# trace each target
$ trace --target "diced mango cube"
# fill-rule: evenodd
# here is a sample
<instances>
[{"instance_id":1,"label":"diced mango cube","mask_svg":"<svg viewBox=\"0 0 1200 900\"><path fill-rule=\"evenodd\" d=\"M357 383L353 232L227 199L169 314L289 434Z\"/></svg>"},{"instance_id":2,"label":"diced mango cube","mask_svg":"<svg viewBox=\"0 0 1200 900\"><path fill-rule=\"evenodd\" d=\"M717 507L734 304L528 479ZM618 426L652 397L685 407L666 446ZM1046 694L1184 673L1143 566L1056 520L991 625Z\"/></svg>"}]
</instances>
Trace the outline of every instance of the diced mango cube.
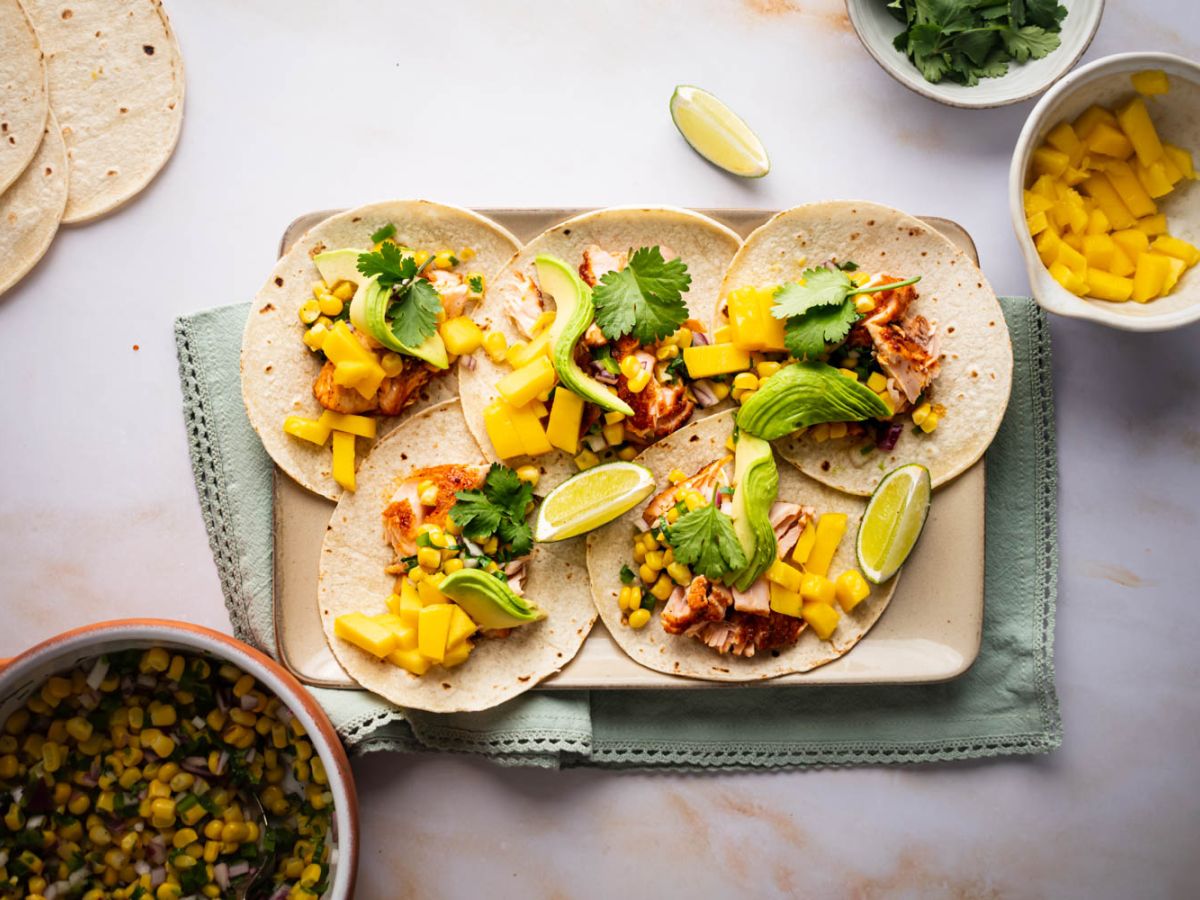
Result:
<instances>
[{"instance_id":1,"label":"diced mango cube","mask_svg":"<svg viewBox=\"0 0 1200 900\"><path fill-rule=\"evenodd\" d=\"M1045 142L1057 150L1067 155L1071 166L1076 166L1080 163L1086 149L1069 122L1061 122L1053 128L1046 135Z\"/></svg>"},{"instance_id":2,"label":"diced mango cube","mask_svg":"<svg viewBox=\"0 0 1200 900\"><path fill-rule=\"evenodd\" d=\"M801 617L807 622L819 639L828 640L836 629L840 617L837 611L833 606L822 603L811 603L804 605L801 611Z\"/></svg>"},{"instance_id":3,"label":"diced mango cube","mask_svg":"<svg viewBox=\"0 0 1200 900\"><path fill-rule=\"evenodd\" d=\"M1027 225L1032 236L1039 234L1049 226L1046 212L1038 212L1031 216L1027 220Z\"/></svg>"},{"instance_id":4,"label":"diced mango cube","mask_svg":"<svg viewBox=\"0 0 1200 900\"><path fill-rule=\"evenodd\" d=\"M1035 242L1035 246L1042 261L1046 266L1052 265L1057 257L1058 247L1062 242L1058 234L1052 229L1048 228L1039 234Z\"/></svg>"},{"instance_id":5,"label":"diced mango cube","mask_svg":"<svg viewBox=\"0 0 1200 900\"><path fill-rule=\"evenodd\" d=\"M445 668L452 668L465 662L474 648L470 641L464 641L456 645L447 648L441 664Z\"/></svg>"},{"instance_id":6,"label":"diced mango cube","mask_svg":"<svg viewBox=\"0 0 1200 900\"><path fill-rule=\"evenodd\" d=\"M552 331L547 328L527 344L514 344L510 346L506 354L506 361L515 369L522 368L540 356L549 358L552 348L550 338Z\"/></svg>"},{"instance_id":7,"label":"diced mango cube","mask_svg":"<svg viewBox=\"0 0 1200 900\"><path fill-rule=\"evenodd\" d=\"M1169 89L1169 80L1165 72L1161 70L1147 70L1131 74L1131 83L1137 92L1144 95L1151 96L1166 94Z\"/></svg>"},{"instance_id":8,"label":"diced mango cube","mask_svg":"<svg viewBox=\"0 0 1200 900\"><path fill-rule=\"evenodd\" d=\"M1133 279L1133 288L1131 296L1134 301L1144 303L1162 295L1166 280L1171 270L1167 257L1159 253L1143 252L1137 258L1136 267Z\"/></svg>"},{"instance_id":9,"label":"diced mango cube","mask_svg":"<svg viewBox=\"0 0 1200 900\"><path fill-rule=\"evenodd\" d=\"M418 676L424 675L433 665L433 661L425 657L416 649L409 650L395 650L386 656L388 661Z\"/></svg>"},{"instance_id":10,"label":"diced mango cube","mask_svg":"<svg viewBox=\"0 0 1200 900\"><path fill-rule=\"evenodd\" d=\"M1112 161L1106 166L1105 175L1120 197L1125 206L1134 217L1139 217L1156 214L1157 207L1153 200L1143 187L1130 165L1123 161Z\"/></svg>"},{"instance_id":11,"label":"diced mango cube","mask_svg":"<svg viewBox=\"0 0 1200 900\"><path fill-rule=\"evenodd\" d=\"M813 522L809 521L802 532L792 552L792 560L799 565L803 566L808 560L816 540L816 528Z\"/></svg>"},{"instance_id":12,"label":"diced mango cube","mask_svg":"<svg viewBox=\"0 0 1200 900\"><path fill-rule=\"evenodd\" d=\"M1043 146L1034 150L1032 157L1032 168L1035 175L1049 175L1055 177L1062 176L1071 161L1068 154L1050 147Z\"/></svg>"},{"instance_id":13,"label":"diced mango cube","mask_svg":"<svg viewBox=\"0 0 1200 900\"><path fill-rule=\"evenodd\" d=\"M751 364L749 352L735 343L717 344L692 346L684 349L683 358L691 378L698 379L747 370Z\"/></svg>"},{"instance_id":14,"label":"diced mango cube","mask_svg":"<svg viewBox=\"0 0 1200 900\"><path fill-rule=\"evenodd\" d=\"M1095 298L1113 302L1123 302L1130 299L1133 289L1133 282L1130 278L1120 277L1098 268L1090 268L1085 276L1087 281L1088 295Z\"/></svg>"},{"instance_id":15,"label":"diced mango cube","mask_svg":"<svg viewBox=\"0 0 1200 900\"><path fill-rule=\"evenodd\" d=\"M489 438L498 456L503 460L522 455L524 449L509 414L511 408L504 400L497 400L484 409L484 425Z\"/></svg>"},{"instance_id":16,"label":"diced mango cube","mask_svg":"<svg viewBox=\"0 0 1200 900\"><path fill-rule=\"evenodd\" d=\"M1117 251L1117 246L1109 234L1088 234L1083 237L1083 254L1089 267L1097 267L1108 270Z\"/></svg>"},{"instance_id":17,"label":"diced mango cube","mask_svg":"<svg viewBox=\"0 0 1200 900\"><path fill-rule=\"evenodd\" d=\"M1045 200L1050 201L1050 206L1057 199L1056 180L1051 176L1045 175L1037 178L1028 190L1028 193L1041 197Z\"/></svg>"},{"instance_id":18,"label":"diced mango cube","mask_svg":"<svg viewBox=\"0 0 1200 900\"><path fill-rule=\"evenodd\" d=\"M448 599L440 590L436 582L427 577L422 579L416 583L417 593L421 603L422 608L434 605L442 605L448 603Z\"/></svg>"},{"instance_id":19,"label":"diced mango cube","mask_svg":"<svg viewBox=\"0 0 1200 900\"><path fill-rule=\"evenodd\" d=\"M775 582L771 582L769 586L770 600L770 607L772 611L794 617L800 617L803 601L798 591L790 590Z\"/></svg>"},{"instance_id":20,"label":"diced mango cube","mask_svg":"<svg viewBox=\"0 0 1200 900\"><path fill-rule=\"evenodd\" d=\"M461 607L453 604L446 644L448 649L456 647L464 642L478 630L476 624Z\"/></svg>"},{"instance_id":21,"label":"diced mango cube","mask_svg":"<svg viewBox=\"0 0 1200 900\"><path fill-rule=\"evenodd\" d=\"M1112 229L1107 216L1102 209L1096 208L1090 212L1088 225L1084 233L1088 235L1106 234Z\"/></svg>"},{"instance_id":22,"label":"diced mango cube","mask_svg":"<svg viewBox=\"0 0 1200 900\"><path fill-rule=\"evenodd\" d=\"M550 452L552 447L547 438L546 432L539 418L538 412L529 407L515 408L510 406L508 410L509 419L525 454L534 456Z\"/></svg>"},{"instance_id":23,"label":"diced mango cube","mask_svg":"<svg viewBox=\"0 0 1200 900\"><path fill-rule=\"evenodd\" d=\"M1089 108L1074 121L1073 128L1081 141L1085 141L1095 127L1101 123L1106 123L1115 128L1119 125L1116 118L1109 110L1094 104Z\"/></svg>"},{"instance_id":24,"label":"diced mango cube","mask_svg":"<svg viewBox=\"0 0 1200 900\"><path fill-rule=\"evenodd\" d=\"M1197 177L1190 152L1166 141L1163 146L1165 158L1181 172L1184 178L1194 181Z\"/></svg>"},{"instance_id":25,"label":"diced mango cube","mask_svg":"<svg viewBox=\"0 0 1200 900\"><path fill-rule=\"evenodd\" d=\"M1132 227L1135 222L1135 218L1130 212L1111 183L1104 175L1099 173L1091 176L1081 184L1082 190L1095 201L1097 207L1103 211L1112 226L1117 229L1124 229Z\"/></svg>"},{"instance_id":26,"label":"diced mango cube","mask_svg":"<svg viewBox=\"0 0 1200 900\"><path fill-rule=\"evenodd\" d=\"M334 623L334 632L335 636L350 643L379 658L385 657L396 648L396 636L392 631L361 612L352 612L338 616Z\"/></svg>"},{"instance_id":27,"label":"diced mango cube","mask_svg":"<svg viewBox=\"0 0 1200 900\"><path fill-rule=\"evenodd\" d=\"M1061 177L1063 182L1068 185L1073 186L1080 184L1089 177L1090 170L1086 168L1077 168L1070 165Z\"/></svg>"},{"instance_id":28,"label":"diced mango cube","mask_svg":"<svg viewBox=\"0 0 1200 900\"><path fill-rule=\"evenodd\" d=\"M727 297L727 304L731 343L745 350L782 351L786 349L784 341L784 321L774 317L771 310L777 288L773 286L765 287L748 286L732 290Z\"/></svg>"},{"instance_id":29,"label":"diced mango cube","mask_svg":"<svg viewBox=\"0 0 1200 900\"><path fill-rule=\"evenodd\" d=\"M1065 289L1081 297L1087 291L1087 284L1085 279L1061 262L1054 262L1048 266L1048 270L1052 277Z\"/></svg>"},{"instance_id":30,"label":"diced mango cube","mask_svg":"<svg viewBox=\"0 0 1200 900\"><path fill-rule=\"evenodd\" d=\"M1129 140L1140 162L1147 166L1159 160L1163 155L1164 151L1156 130L1150 118L1142 97L1135 97L1117 110L1116 115L1122 129Z\"/></svg>"},{"instance_id":31,"label":"diced mango cube","mask_svg":"<svg viewBox=\"0 0 1200 900\"><path fill-rule=\"evenodd\" d=\"M1082 253L1072 247L1066 240L1059 243L1054 261L1062 263L1076 273L1081 274L1086 270L1087 263Z\"/></svg>"},{"instance_id":32,"label":"diced mango cube","mask_svg":"<svg viewBox=\"0 0 1200 900\"><path fill-rule=\"evenodd\" d=\"M835 583L836 596L838 603L845 612L849 613L863 600L869 596L870 588L862 574L857 569L850 569L839 575Z\"/></svg>"},{"instance_id":33,"label":"diced mango cube","mask_svg":"<svg viewBox=\"0 0 1200 900\"><path fill-rule=\"evenodd\" d=\"M405 577L402 583L399 598L398 608L393 610L399 615L402 621L409 627L416 628L419 611L424 605L416 583Z\"/></svg>"},{"instance_id":34,"label":"diced mango cube","mask_svg":"<svg viewBox=\"0 0 1200 900\"><path fill-rule=\"evenodd\" d=\"M330 430L346 432L356 436L371 439L376 438L376 418L368 416L338 413L330 410L324 410L318 420Z\"/></svg>"},{"instance_id":35,"label":"diced mango cube","mask_svg":"<svg viewBox=\"0 0 1200 900\"><path fill-rule=\"evenodd\" d=\"M1138 220L1136 224L1137 229L1143 232L1149 237L1154 237L1158 235L1165 234L1167 230L1167 222L1165 214L1159 214L1145 217Z\"/></svg>"},{"instance_id":36,"label":"diced mango cube","mask_svg":"<svg viewBox=\"0 0 1200 900\"><path fill-rule=\"evenodd\" d=\"M827 575L838 546L846 530L848 517L842 513L824 513L819 518L816 525L816 537L811 551L804 565L805 571L821 575Z\"/></svg>"},{"instance_id":37,"label":"diced mango cube","mask_svg":"<svg viewBox=\"0 0 1200 900\"><path fill-rule=\"evenodd\" d=\"M1042 212L1050 210L1054 205L1052 200L1040 194L1035 193L1030 190L1025 190L1023 196L1024 211L1027 218Z\"/></svg>"},{"instance_id":38,"label":"diced mango cube","mask_svg":"<svg viewBox=\"0 0 1200 900\"><path fill-rule=\"evenodd\" d=\"M415 626L406 624L402 616L392 613L373 616L373 619L379 624L391 630L396 636L395 650L403 651L415 649L417 645L417 631Z\"/></svg>"},{"instance_id":39,"label":"diced mango cube","mask_svg":"<svg viewBox=\"0 0 1200 900\"><path fill-rule=\"evenodd\" d=\"M1120 245L1117 245L1113 255L1113 258L1108 269L1113 274L1122 277L1127 277L1132 275L1135 269L1133 260Z\"/></svg>"},{"instance_id":40,"label":"diced mango cube","mask_svg":"<svg viewBox=\"0 0 1200 900\"><path fill-rule=\"evenodd\" d=\"M1112 238L1131 261L1136 261L1138 256L1149 248L1149 239L1145 233L1136 228L1126 228L1112 232Z\"/></svg>"},{"instance_id":41,"label":"diced mango cube","mask_svg":"<svg viewBox=\"0 0 1200 900\"><path fill-rule=\"evenodd\" d=\"M1167 257L1169 268L1164 279L1162 291L1162 296L1170 293L1187 267L1184 261L1174 257Z\"/></svg>"},{"instance_id":42,"label":"diced mango cube","mask_svg":"<svg viewBox=\"0 0 1200 900\"><path fill-rule=\"evenodd\" d=\"M1195 265L1200 259L1200 249L1188 242L1168 234L1164 234L1157 237L1150 244L1150 249L1162 254L1180 259L1189 267Z\"/></svg>"},{"instance_id":43,"label":"diced mango cube","mask_svg":"<svg viewBox=\"0 0 1200 900\"><path fill-rule=\"evenodd\" d=\"M334 431L332 443L332 474L336 483L346 490L352 492L356 490L355 465L356 461L355 446L355 436L348 432Z\"/></svg>"},{"instance_id":44,"label":"diced mango cube","mask_svg":"<svg viewBox=\"0 0 1200 900\"><path fill-rule=\"evenodd\" d=\"M804 603L820 603L831 604L835 602L836 596L836 589L833 581L824 575L809 572L803 575L799 589L799 593Z\"/></svg>"},{"instance_id":45,"label":"diced mango cube","mask_svg":"<svg viewBox=\"0 0 1200 900\"><path fill-rule=\"evenodd\" d=\"M418 619L418 649L422 656L440 663L445 655L450 624L455 606L449 603L442 603L424 607L420 612Z\"/></svg>"},{"instance_id":46,"label":"diced mango cube","mask_svg":"<svg viewBox=\"0 0 1200 900\"><path fill-rule=\"evenodd\" d=\"M283 425L283 430L293 436L308 441L322 447L328 441L330 434L330 428L320 419L315 420L300 416L290 415L285 418Z\"/></svg>"},{"instance_id":47,"label":"diced mango cube","mask_svg":"<svg viewBox=\"0 0 1200 900\"><path fill-rule=\"evenodd\" d=\"M553 387L557 381L557 374L551 361L545 356L538 356L525 365L507 374L497 383L496 388L512 407L523 407L545 391Z\"/></svg>"},{"instance_id":48,"label":"diced mango cube","mask_svg":"<svg viewBox=\"0 0 1200 900\"><path fill-rule=\"evenodd\" d=\"M1088 136L1085 143L1089 152L1119 159L1128 158L1133 152L1133 146L1130 138L1119 129L1106 123L1102 122L1095 126Z\"/></svg>"},{"instance_id":49,"label":"diced mango cube","mask_svg":"<svg viewBox=\"0 0 1200 900\"><path fill-rule=\"evenodd\" d=\"M551 407L546 433L549 444L573 456L579 452L581 426L585 403L581 397L569 390L564 386L560 386L555 391Z\"/></svg>"},{"instance_id":50,"label":"diced mango cube","mask_svg":"<svg viewBox=\"0 0 1200 900\"><path fill-rule=\"evenodd\" d=\"M777 558L767 570L765 574L768 580L785 588L790 591L797 592L800 588L802 577L802 573L797 569L782 560Z\"/></svg>"},{"instance_id":51,"label":"diced mango cube","mask_svg":"<svg viewBox=\"0 0 1200 900\"><path fill-rule=\"evenodd\" d=\"M1160 198L1170 193L1174 184L1168 176L1165 165L1166 157L1146 167L1139 162L1135 163L1134 170L1140 185L1151 198Z\"/></svg>"},{"instance_id":52,"label":"diced mango cube","mask_svg":"<svg viewBox=\"0 0 1200 900\"><path fill-rule=\"evenodd\" d=\"M438 328L448 353L458 356L467 355L474 352L482 345L483 337L482 331L474 321L466 316L459 316L445 320Z\"/></svg>"},{"instance_id":53,"label":"diced mango cube","mask_svg":"<svg viewBox=\"0 0 1200 900\"><path fill-rule=\"evenodd\" d=\"M370 376L362 375L353 385L354 389L365 398L369 399L374 396L385 374L374 354L360 343L345 321L337 321L330 330L322 345L322 349L328 359L337 367L349 362L359 363L362 367L359 372L368 371Z\"/></svg>"}]
</instances>

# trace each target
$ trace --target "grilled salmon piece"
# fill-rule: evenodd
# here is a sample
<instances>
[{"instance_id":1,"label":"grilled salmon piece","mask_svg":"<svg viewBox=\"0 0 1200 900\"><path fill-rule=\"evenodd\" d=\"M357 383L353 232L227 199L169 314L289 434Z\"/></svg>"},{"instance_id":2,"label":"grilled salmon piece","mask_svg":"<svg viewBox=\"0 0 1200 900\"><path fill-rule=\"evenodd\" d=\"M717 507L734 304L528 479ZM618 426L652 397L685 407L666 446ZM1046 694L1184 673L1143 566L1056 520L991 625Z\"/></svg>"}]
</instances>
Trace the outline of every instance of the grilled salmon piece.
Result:
<instances>
[{"instance_id":1,"label":"grilled salmon piece","mask_svg":"<svg viewBox=\"0 0 1200 900\"><path fill-rule=\"evenodd\" d=\"M415 555L417 548L416 540L421 525L427 522L441 526L445 525L450 508L454 505L456 492L477 489L483 482L489 467L456 465L451 464L414 470L399 486L382 514L384 536L400 557ZM419 484L430 480L437 488L436 501L431 505L422 504L419 494Z\"/></svg>"},{"instance_id":2,"label":"grilled salmon piece","mask_svg":"<svg viewBox=\"0 0 1200 900\"><path fill-rule=\"evenodd\" d=\"M713 487L727 485L729 480L724 468L731 458L727 456L716 460L704 467L691 477L678 484L670 486L652 499L643 512L643 520L651 527L675 505L677 491L694 488L706 497L710 497Z\"/></svg>"}]
</instances>

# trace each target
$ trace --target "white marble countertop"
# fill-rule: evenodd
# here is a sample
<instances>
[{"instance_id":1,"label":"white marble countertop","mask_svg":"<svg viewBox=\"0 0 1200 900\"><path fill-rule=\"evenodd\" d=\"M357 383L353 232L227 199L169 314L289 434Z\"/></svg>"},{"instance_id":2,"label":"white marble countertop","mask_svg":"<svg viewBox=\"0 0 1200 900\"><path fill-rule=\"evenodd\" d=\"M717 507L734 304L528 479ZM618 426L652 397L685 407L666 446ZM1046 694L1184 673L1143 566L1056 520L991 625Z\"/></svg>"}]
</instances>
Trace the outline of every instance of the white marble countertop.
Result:
<instances>
[{"instance_id":1,"label":"white marble countertop","mask_svg":"<svg viewBox=\"0 0 1200 900\"><path fill-rule=\"evenodd\" d=\"M171 615L228 630L187 461L171 326L174 315L249 298L268 272L282 227L303 211L415 195L474 205L655 203L777 207L828 197L863 197L959 220L975 235L987 276L1002 294L1028 291L1008 220L1005 187L1010 151L1031 104L975 113L944 108L900 88L860 49L837 0L629 0L623 3L367 3L335 5L307 0L167 0L188 70L185 127L176 158L143 196L111 219L62 233L40 268L0 301L1 370L9 389L0 394L0 558L4 656L75 623L127 615ZM357 762L364 838L360 897L784 895L823 897L1194 896L1200 829L1197 542L1200 501L1200 329L1139 336L1060 319L1053 322L1061 468L1061 576L1056 656L1066 742L1048 758L913 768L696 776L506 770L466 758L377 756ZM666 103L676 82L705 85L740 110L770 148L775 168L765 180L747 183L723 176L693 155L670 125ZM1151 48L1200 57L1189 0L1112 1L1088 57Z\"/></svg>"}]
</instances>

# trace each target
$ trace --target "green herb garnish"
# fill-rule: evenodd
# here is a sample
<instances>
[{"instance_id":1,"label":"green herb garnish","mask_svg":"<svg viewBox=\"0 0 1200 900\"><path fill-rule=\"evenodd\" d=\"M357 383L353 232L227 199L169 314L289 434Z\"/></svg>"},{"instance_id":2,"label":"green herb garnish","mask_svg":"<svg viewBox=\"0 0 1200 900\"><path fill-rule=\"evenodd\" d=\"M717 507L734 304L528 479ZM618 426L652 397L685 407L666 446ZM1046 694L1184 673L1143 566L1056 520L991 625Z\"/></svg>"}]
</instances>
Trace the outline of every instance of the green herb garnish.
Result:
<instances>
[{"instance_id":1,"label":"green herb garnish","mask_svg":"<svg viewBox=\"0 0 1200 900\"><path fill-rule=\"evenodd\" d=\"M467 276L468 287L470 291L475 294L482 294L484 290L484 280L482 275L476 274Z\"/></svg>"},{"instance_id":2,"label":"green herb garnish","mask_svg":"<svg viewBox=\"0 0 1200 900\"><path fill-rule=\"evenodd\" d=\"M691 278L682 259L665 260L658 246L640 248L632 252L624 270L607 272L594 287L592 298L596 310L595 323L611 341L631 333L641 344L649 344L673 334L688 317L688 309L681 296L689 289Z\"/></svg>"},{"instance_id":3,"label":"green herb garnish","mask_svg":"<svg viewBox=\"0 0 1200 900\"><path fill-rule=\"evenodd\" d=\"M715 580L728 573L741 570L746 564L745 554L734 530L732 519L719 511L716 505L709 504L683 514L675 523L667 528L666 538L673 550L676 560L691 567L693 571Z\"/></svg>"},{"instance_id":4,"label":"green herb garnish","mask_svg":"<svg viewBox=\"0 0 1200 900\"><path fill-rule=\"evenodd\" d=\"M634 571L627 565L622 565L619 576L620 580L623 585L630 585L634 583L636 577Z\"/></svg>"},{"instance_id":5,"label":"green herb garnish","mask_svg":"<svg viewBox=\"0 0 1200 900\"><path fill-rule=\"evenodd\" d=\"M1068 11L1055 0L892 0L886 8L907 27L894 39L894 47L908 56L928 82L937 83L946 80L969 86L976 85L981 78L998 77L1007 73L1010 62L1023 63L1030 59L1040 59L1060 46L1061 23Z\"/></svg>"},{"instance_id":6,"label":"green herb garnish","mask_svg":"<svg viewBox=\"0 0 1200 900\"><path fill-rule=\"evenodd\" d=\"M494 462L490 468L481 489L457 492L455 496L457 501L450 511L451 518L467 538L477 541L496 535L502 543L508 546L512 557L525 556L532 548L532 531L526 520L528 507L532 499L532 485L518 478L515 471Z\"/></svg>"},{"instance_id":7,"label":"green herb garnish","mask_svg":"<svg viewBox=\"0 0 1200 900\"><path fill-rule=\"evenodd\" d=\"M377 244L393 237L396 233L396 228L394 224L389 223L381 227L371 234L370 239L373 244Z\"/></svg>"},{"instance_id":8,"label":"green herb garnish","mask_svg":"<svg viewBox=\"0 0 1200 900\"><path fill-rule=\"evenodd\" d=\"M403 253L394 243L383 243L378 251L359 254L356 269L366 277L377 277L378 286L391 290L385 318L388 328L399 342L408 347L417 347L437 330L437 314L443 310L439 294L427 280L419 277L432 260L432 255L422 266L418 266L414 257Z\"/></svg>"},{"instance_id":9,"label":"green herb garnish","mask_svg":"<svg viewBox=\"0 0 1200 900\"><path fill-rule=\"evenodd\" d=\"M853 300L853 295L881 292L913 284L920 280L919 276L902 281L867 287L857 287L843 269L825 267L806 269L800 283L786 282L776 291L772 314L777 318L786 320L785 343L789 351L798 359L814 359L823 352L827 344L842 341L860 317Z\"/></svg>"}]
</instances>

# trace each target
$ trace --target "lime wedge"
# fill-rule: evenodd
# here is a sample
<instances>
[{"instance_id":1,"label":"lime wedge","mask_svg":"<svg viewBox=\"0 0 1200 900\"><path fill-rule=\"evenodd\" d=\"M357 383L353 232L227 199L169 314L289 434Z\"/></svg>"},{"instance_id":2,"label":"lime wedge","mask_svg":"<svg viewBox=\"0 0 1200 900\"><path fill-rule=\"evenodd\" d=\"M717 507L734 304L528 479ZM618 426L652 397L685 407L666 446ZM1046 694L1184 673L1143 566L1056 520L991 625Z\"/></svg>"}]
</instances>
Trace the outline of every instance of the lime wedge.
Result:
<instances>
[{"instance_id":1,"label":"lime wedge","mask_svg":"<svg viewBox=\"0 0 1200 900\"><path fill-rule=\"evenodd\" d=\"M915 546L924 526L930 505L931 484L929 471L921 464L907 464L894 469L883 478L871 496L857 535L856 551L859 565L868 580L876 584L886 581L899 570Z\"/></svg>"},{"instance_id":2,"label":"lime wedge","mask_svg":"<svg viewBox=\"0 0 1200 900\"><path fill-rule=\"evenodd\" d=\"M557 486L540 505L534 527L534 540L540 542L553 542L581 535L614 520L634 507L654 490L655 482L652 473L643 466L629 462L620 461L599 465L583 471Z\"/></svg>"},{"instance_id":3,"label":"lime wedge","mask_svg":"<svg viewBox=\"0 0 1200 900\"><path fill-rule=\"evenodd\" d=\"M670 109L673 121L682 135L695 151L711 163L732 174L744 177L756 178L766 175L770 168L769 158L760 140L744 121L715 96L699 88L688 85L678 85L670 99Z\"/></svg>"}]
</instances>

